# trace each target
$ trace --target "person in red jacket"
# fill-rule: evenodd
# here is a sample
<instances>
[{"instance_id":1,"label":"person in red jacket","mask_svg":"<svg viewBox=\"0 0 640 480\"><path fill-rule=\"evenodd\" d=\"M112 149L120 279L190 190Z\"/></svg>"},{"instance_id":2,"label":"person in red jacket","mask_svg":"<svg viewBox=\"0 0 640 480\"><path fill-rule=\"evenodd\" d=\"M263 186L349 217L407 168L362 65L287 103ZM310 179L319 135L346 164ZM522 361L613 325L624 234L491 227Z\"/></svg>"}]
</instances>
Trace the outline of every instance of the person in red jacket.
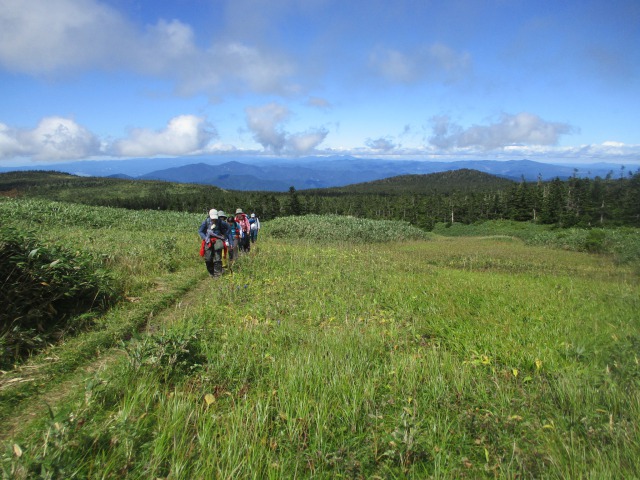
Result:
<instances>
[{"instance_id":1,"label":"person in red jacket","mask_svg":"<svg viewBox=\"0 0 640 480\"><path fill-rule=\"evenodd\" d=\"M240 251L247 252L247 254L250 250L250 225L248 217L242 210L240 207L236 211L235 219L237 223L240 227L241 235L239 245Z\"/></svg>"}]
</instances>

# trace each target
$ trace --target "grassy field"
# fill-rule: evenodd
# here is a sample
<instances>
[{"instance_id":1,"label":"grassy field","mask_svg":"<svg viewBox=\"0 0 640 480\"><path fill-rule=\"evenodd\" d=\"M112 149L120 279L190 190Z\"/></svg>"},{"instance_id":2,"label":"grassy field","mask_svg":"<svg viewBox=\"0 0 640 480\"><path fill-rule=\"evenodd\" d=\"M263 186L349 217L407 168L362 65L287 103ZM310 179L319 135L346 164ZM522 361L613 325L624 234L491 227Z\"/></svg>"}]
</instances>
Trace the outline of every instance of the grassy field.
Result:
<instances>
[{"instance_id":1,"label":"grassy field","mask_svg":"<svg viewBox=\"0 0 640 480\"><path fill-rule=\"evenodd\" d=\"M640 477L640 365L640 292L636 267L617 256L567 250L582 239L555 249L526 239L552 234L538 230L520 235L500 224L473 230L401 237L406 225L390 222L362 241L362 221L289 219L265 223L257 247L240 259L234 273L217 280L209 279L197 253L199 215L116 210L14 200L0 203L1 216L17 226L27 226L36 214L49 220L45 241L58 241L101 257L122 283L128 300L106 312L93 328L48 349L0 377L1 465L6 478L632 478ZM322 231L339 224L338 237Z\"/></svg>"}]
</instances>

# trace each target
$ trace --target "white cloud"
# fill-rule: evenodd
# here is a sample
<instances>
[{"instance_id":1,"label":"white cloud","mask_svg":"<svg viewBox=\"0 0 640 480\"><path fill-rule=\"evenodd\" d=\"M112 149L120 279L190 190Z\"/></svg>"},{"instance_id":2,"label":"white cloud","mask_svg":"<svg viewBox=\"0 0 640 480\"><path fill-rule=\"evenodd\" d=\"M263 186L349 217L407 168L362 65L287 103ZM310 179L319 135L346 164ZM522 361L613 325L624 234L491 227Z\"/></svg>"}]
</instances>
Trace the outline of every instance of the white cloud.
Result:
<instances>
[{"instance_id":1,"label":"white cloud","mask_svg":"<svg viewBox=\"0 0 640 480\"><path fill-rule=\"evenodd\" d=\"M114 10L93 0L30 0L27 4L13 0L0 0L0 63L10 70L32 74L45 74L83 67L103 66L117 58L119 52L126 54L127 50L119 50L123 43L129 42L133 32L125 20Z\"/></svg>"},{"instance_id":2,"label":"white cloud","mask_svg":"<svg viewBox=\"0 0 640 480\"><path fill-rule=\"evenodd\" d=\"M7 159L12 157L26 155L27 150L18 139L18 132L5 124L0 123L0 159Z\"/></svg>"},{"instance_id":3,"label":"white cloud","mask_svg":"<svg viewBox=\"0 0 640 480\"><path fill-rule=\"evenodd\" d=\"M377 151L382 152L389 152L396 149L398 147L392 140L388 138L381 137L377 139L368 139L365 144L370 148Z\"/></svg>"},{"instance_id":4,"label":"white cloud","mask_svg":"<svg viewBox=\"0 0 640 480\"><path fill-rule=\"evenodd\" d=\"M441 43L429 44L410 52L384 47L378 47L371 52L369 58L369 66L375 73L389 81L399 83L413 83L421 81L441 81L446 83L458 81L470 72L472 64L470 54L458 52Z\"/></svg>"},{"instance_id":5,"label":"white cloud","mask_svg":"<svg viewBox=\"0 0 640 480\"><path fill-rule=\"evenodd\" d=\"M10 160L21 157L39 161L72 160L101 156L130 157L142 157L158 155L186 155L197 154L204 151L223 150L232 151L235 147L227 146L208 146L209 142L216 137L215 129L202 118L194 115L181 115L170 120L164 129L157 131L144 128L132 129L127 137L102 146L98 137L71 119L56 117L44 117L34 129L19 129L0 123L0 160Z\"/></svg>"},{"instance_id":6,"label":"white cloud","mask_svg":"<svg viewBox=\"0 0 640 480\"><path fill-rule=\"evenodd\" d=\"M11 71L36 75L54 76L96 67L103 70L126 69L142 74L160 76L174 80L178 93L190 95L203 92L213 95L229 91L236 92L246 90L262 93L290 94L299 92L299 87L288 79L296 72L291 61L264 48L233 40L214 41L206 48L197 47L192 27L178 20L160 20L141 31L114 9L95 0L30 0L28 6L14 0L0 0L0 65Z\"/></svg>"},{"instance_id":7,"label":"white cloud","mask_svg":"<svg viewBox=\"0 0 640 480\"><path fill-rule=\"evenodd\" d=\"M419 147L404 147L393 141L391 136L366 139L366 147L356 148L341 147L318 149L329 133L326 128L317 128L298 133L288 133L282 126L292 114L285 106L274 103L247 109L247 121L256 141L264 148L263 152L246 149L220 142L211 142L216 136L215 129L203 118L193 115L183 115L171 119L165 128L158 131L139 127L130 131L129 136L101 146L98 137L71 119L59 117L45 117L33 129L21 129L0 123L0 162L16 162L20 159L38 161L55 161L105 157L148 157L162 155L233 154L249 153L256 155L263 153L299 155L313 152L331 154L376 155L382 158L443 159L451 160L479 156L500 160L524 158L541 161L584 162L588 163L601 161L640 164L640 145L615 141L575 146L559 146L552 144L519 142L488 149L486 144L469 142L468 130L483 128L477 126L464 130L444 117L434 119L434 133L440 136L440 141ZM507 124L505 138L522 140L529 138L548 141L554 137L550 134L530 133L522 124L531 126L539 123L532 120L528 122L502 121L484 128ZM487 135L476 135L482 139Z\"/></svg>"},{"instance_id":8,"label":"white cloud","mask_svg":"<svg viewBox=\"0 0 640 480\"><path fill-rule=\"evenodd\" d=\"M282 105L273 102L259 107L249 107L245 109L246 113L248 126L251 131L256 142L262 145L265 149L278 153L282 151L286 144L286 134L281 128L280 124L290 116L290 112L288 108Z\"/></svg>"},{"instance_id":9,"label":"white cloud","mask_svg":"<svg viewBox=\"0 0 640 480\"><path fill-rule=\"evenodd\" d=\"M307 153L317 147L327 136L329 131L324 128L312 129L303 133L297 133L291 134L283 130L282 124L292 115L288 108L280 104L273 102L262 106L246 108L247 125L252 133L255 141L261 145L267 152L280 153L284 152L296 154Z\"/></svg>"},{"instance_id":10,"label":"white cloud","mask_svg":"<svg viewBox=\"0 0 640 480\"><path fill-rule=\"evenodd\" d=\"M266 94L291 95L299 92L300 87L287 79L294 74L294 66L285 58L257 47L237 42L214 43L207 50L198 50L194 47L189 54L185 48L184 56L172 58L158 57L153 65L154 72L175 79L177 92L183 95L191 95L203 92L212 96L218 95L224 92L242 93L248 91Z\"/></svg>"},{"instance_id":11,"label":"white cloud","mask_svg":"<svg viewBox=\"0 0 640 480\"><path fill-rule=\"evenodd\" d=\"M602 146L608 148L624 148L625 146L625 144L621 142L613 141L606 141L602 143Z\"/></svg>"},{"instance_id":12,"label":"white cloud","mask_svg":"<svg viewBox=\"0 0 640 480\"><path fill-rule=\"evenodd\" d=\"M498 159L513 159L526 158L542 162L581 163L588 164L598 162L618 163L630 165L640 165L640 144L625 144L618 142L603 142L605 143L573 146L522 145L506 147L496 155Z\"/></svg>"},{"instance_id":13,"label":"white cloud","mask_svg":"<svg viewBox=\"0 0 640 480\"><path fill-rule=\"evenodd\" d=\"M573 133L575 129L567 124L556 122L548 122L533 114L524 112L514 115L503 114L498 122L488 125L475 125L467 129L452 123L447 116L432 117L433 135L428 139L431 144L442 149L463 148L478 148L484 150L503 148L512 145L557 145L560 135Z\"/></svg>"},{"instance_id":14,"label":"white cloud","mask_svg":"<svg viewBox=\"0 0 640 480\"><path fill-rule=\"evenodd\" d=\"M599 159L606 159L610 161L618 161L619 159L632 161L635 163L640 163L640 144L626 144L621 142L611 141L607 141L600 144L593 144L574 147L564 147L563 153L570 156L579 155L582 157L589 157Z\"/></svg>"},{"instance_id":15,"label":"white cloud","mask_svg":"<svg viewBox=\"0 0 640 480\"><path fill-rule=\"evenodd\" d=\"M182 115L171 119L165 129L158 131L141 128L131 130L128 138L116 141L111 149L115 155L129 157L142 157L158 155L187 155L201 152L216 135L215 130L206 122L204 118L193 115Z\"/></svg>"},{"instance_id":16,"label":"white cloud","mask_svg":"<svg viewBox=\"0 0 640 480\"><path fill-rule=\"evenodd\" d=\"M197 63L200 53L195 45L195 36L191 27L177 20L167 21L161 19L154 25L149 25L143 33L128 39L127 50L122 52L120 59L126 67L145 74L160 75L178 75L186 70L188 71L191 64Z\"/></svg>"},{"instance_id":17,"label":"white cloud","mask_svg":"<svg viewBox=\"0 0 640 480\"><path fill-rule=\"evenodd\" d=\"M290 151L295 154L301 154L308 153L314 150L318 145L322 143L328 134L328 130L324 128L320 128L303 133L293 134L287 138L287 145Z\"/></svg>"},{"instance_id":18,"label":"white cloud","mask_svg":"<svg viewBox=\"0 0 640 480\"><path fill-rule=\"evenodd\" d=\"M70 160L90 157L100 153L100 145L97 137L86 129L70 119L59 117L47 117L42 119L35 129L20 129L12 128L4 124L0 124L0 159L9 159L17 157L29 157L35 160Z\"/></svg>"}]
</instances>

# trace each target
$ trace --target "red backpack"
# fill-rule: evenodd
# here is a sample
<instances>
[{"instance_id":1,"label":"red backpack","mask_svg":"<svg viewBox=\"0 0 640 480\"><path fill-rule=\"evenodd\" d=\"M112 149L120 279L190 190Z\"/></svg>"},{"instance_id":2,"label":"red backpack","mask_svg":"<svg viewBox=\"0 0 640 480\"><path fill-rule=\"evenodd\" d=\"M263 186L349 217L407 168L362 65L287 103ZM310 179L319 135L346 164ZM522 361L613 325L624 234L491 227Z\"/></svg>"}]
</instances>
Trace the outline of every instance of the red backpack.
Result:
<instances>
[{"instance_id":1,"label":"red backpack","mask_svg":"<svg viewBox=\"0 0 640 480\"><path fill-rule=\"evenodd\" d=\"M242 230L245 234L249 234L250 232L250 224L247 215L243 213L236 215L236 220Z\"/></svg>"}]
</instances>

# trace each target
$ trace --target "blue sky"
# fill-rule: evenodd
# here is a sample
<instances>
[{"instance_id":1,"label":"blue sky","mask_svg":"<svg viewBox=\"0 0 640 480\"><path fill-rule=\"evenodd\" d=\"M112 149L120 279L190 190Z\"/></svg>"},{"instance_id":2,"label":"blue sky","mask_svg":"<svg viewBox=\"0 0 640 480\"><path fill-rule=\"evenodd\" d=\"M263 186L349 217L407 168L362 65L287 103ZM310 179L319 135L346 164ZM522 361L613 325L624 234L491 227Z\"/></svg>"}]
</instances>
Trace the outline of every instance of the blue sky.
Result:
<instances>
[{"instance_id":1,"label":"blue sky","mask_svg":"<svg viewBox=\"0 0 640 480\"><path fill-rule=\"evenodd\" d=\"M259 156L347 155L438 160L467 159L530 159L539 161L640 163L640 4L638 0L581 1L482 0L139 0L0 0L0 167L90 159L193 156L195 162L218 155Z\"/></svg>"}]
</instances>

